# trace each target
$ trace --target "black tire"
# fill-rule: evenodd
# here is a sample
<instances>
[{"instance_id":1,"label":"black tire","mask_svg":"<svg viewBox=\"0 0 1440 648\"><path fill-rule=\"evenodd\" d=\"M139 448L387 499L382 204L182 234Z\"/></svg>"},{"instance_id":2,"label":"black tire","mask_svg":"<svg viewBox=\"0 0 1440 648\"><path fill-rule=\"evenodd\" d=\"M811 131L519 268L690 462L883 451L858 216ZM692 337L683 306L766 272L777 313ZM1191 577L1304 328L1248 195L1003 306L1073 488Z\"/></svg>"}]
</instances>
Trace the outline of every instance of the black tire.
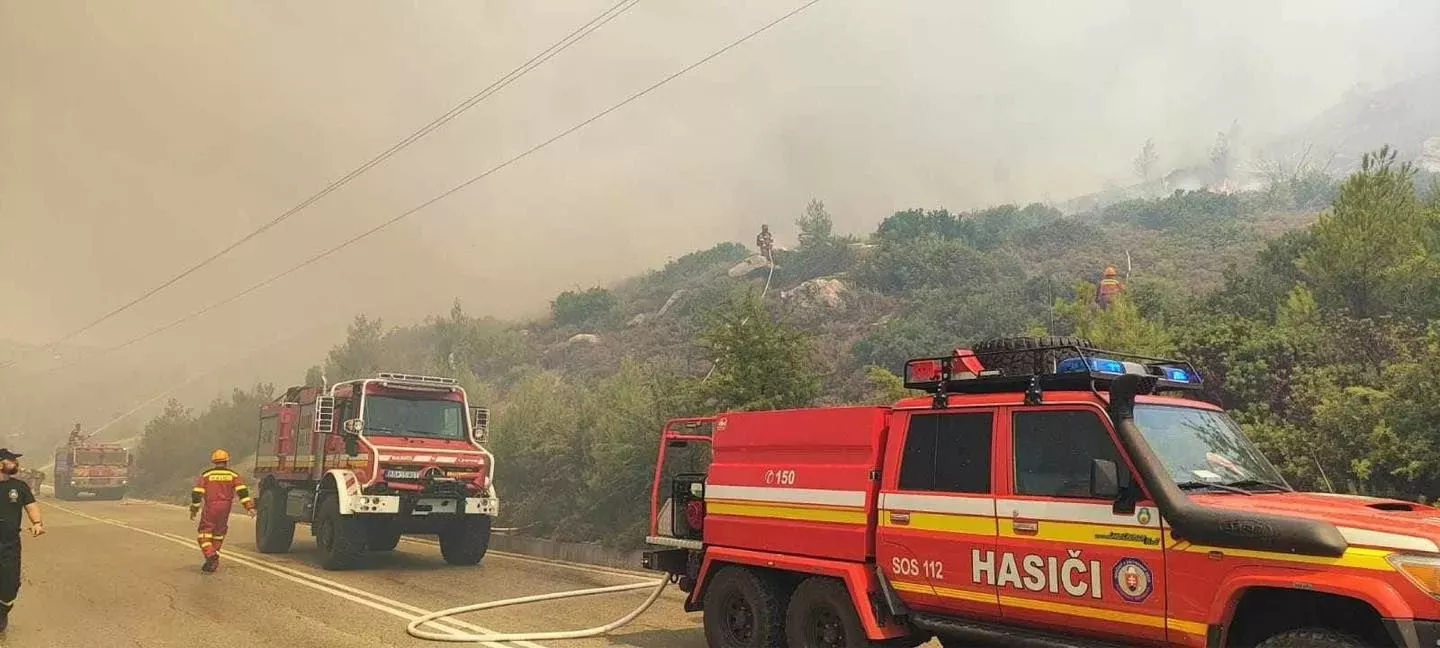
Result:
<instances>
[{"instance_id":1,"label":"black tire","mask_svg":"<svg viewBox=\"0 0 1440 648\"><path fill-rule=\"evenodd\" d=\"M397 547L402 535L399 526L387 520L370 520L367 526L367 537L366 541L367 549L371 551L392 551Z\"/></svg>"},{"instance_id":2,"label":"black tire","mask_svg":"<svg viewBox=\"0 0 1440 648\"><path fill-rule=\"evenodd\" d=\"M439 540L442 556L446 562L452 565L474 565L479 563L487 552L491 537L492 521L489 515L462 515L448 528L439 534Z\"/></svg>"},{"instance_id":3,"label":"black tire","mask_svg":"<svg viewBox=\"0 0 1440 648\"><path fill-rule=\"evenodd\" d=\"M986 370L999 370L1006 376L1021 376L1053 372L1056 363L1077 356L1074 350L1068 348L1024 353L1029 349L1041 349L1051 347L1066 347L1093 348L1093 343L1087 338L1069 336L1013 337L991 339L972 345L972 350Z\"/></svg>"},{"instance_id":4,"label":"black tire","mask_svg":"<svg viewBox=\"0 0 1440 648\"><path fill-rule=\"evenodd\" d=\"M1257 644L1256 648L1377 648L1376 646L1352 635L1332 630L1319 628L1303 628L1285 632L1272 636Z\"/></svg>"},{"instance_id":5,"label":"black tire","mask_svg":"<svg viewBox=\"0 0 1440 648\"><path fill-rule=\"evenodd\" d=\"M257 550L261 553L268 554L286 553L290 551L294 539L296 522L285 515L285 506L286 490L275 485L262 486L258 499L255 529Z\"/></svg>"},{"instance_id":6,"label":"black tire","mask_svg":"<svg viewBox=\"0 0 1440 648\"><path fill-rule=\"evenodd\" d=\"M784 648L786 644L784 629L784 619L788 598L785 592L768 580L762 578L749 568L731 565L722 568L713 576L704 594L703 627L708 648Z\"/></svg>"},{"instance_id":7,"label":"black tire","mask_svg":"<svg viewBox=\"0 0 1440 648\"><path fill-rule=\"evenodd\" d=\"M321 552L321 563L323 568L329 570L340 570L351 569L359 564L365 553L365 537L363 521L353 516L340 515L338 499L334 493L322 493L314 525L317 545Z\"/></svg>"},{"instance_id":8,"label":"black tire","mask_svg":"<svg viewBox=\"0 0 1440 648\"><path fill-rule=\"evenodd\" d=\"M844 583L837 579L825 577L811 577L802 582L794 591L787 607L785 628L788 645L792 648L874 648L884 645L872 642L867 638L862 624Z\"/></svg>"}]
</instances>

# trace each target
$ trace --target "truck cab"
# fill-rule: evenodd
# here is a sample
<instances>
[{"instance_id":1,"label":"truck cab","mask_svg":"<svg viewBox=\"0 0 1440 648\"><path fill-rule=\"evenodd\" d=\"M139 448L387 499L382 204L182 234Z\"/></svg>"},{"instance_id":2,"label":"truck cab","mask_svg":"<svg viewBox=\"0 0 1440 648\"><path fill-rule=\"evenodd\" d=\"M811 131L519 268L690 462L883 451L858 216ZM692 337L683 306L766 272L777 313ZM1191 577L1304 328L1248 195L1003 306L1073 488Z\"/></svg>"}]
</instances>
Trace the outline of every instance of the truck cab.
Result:
<instances>
[{"instance_id":1,"label":"truck cab","mask_svg":"<svg viewBox=\"0 0 1440 648\"><path fill-rule=\"evenodd\" d=\"M488 550L492 518L498 514L499 499L493 482L494 458L487 449L488 409L470 405L465 392L453 379L382 372L375 377L338 382L327 389L297 386L261 408L255 479L259 486L256 533L258 549L265 554L289 551L297 522L308 523L322 553L322 565L328 569L354 568L367 551L392 551L406 533L438 535L442 557L451 564L476 565Z\"/></svg>"},{"instance_id":2,"label":"truck cab","mask_svg":"<svg viewBox=\"0 0 1440 648\"><path fill-rule=\"evenodd\" d=\"M645 566L669 573L688 594L687 611L703 611L707 642L711 647L914 646L936 637L947 648L978 645L1119 646L1378 648L1440 646L1440 511L1408 502L1295 491L1221 409L1190 397L1203 381L1190 364L1095 350L1080 344L1056 346L1010 341L994 352L968 351L906 363L906 385L929 394L885 406L736 413L673 423L662 432ZM666 457L696 444L709 447L713 458L703 470L669 474Z\"/></svg>"}]
</instances>

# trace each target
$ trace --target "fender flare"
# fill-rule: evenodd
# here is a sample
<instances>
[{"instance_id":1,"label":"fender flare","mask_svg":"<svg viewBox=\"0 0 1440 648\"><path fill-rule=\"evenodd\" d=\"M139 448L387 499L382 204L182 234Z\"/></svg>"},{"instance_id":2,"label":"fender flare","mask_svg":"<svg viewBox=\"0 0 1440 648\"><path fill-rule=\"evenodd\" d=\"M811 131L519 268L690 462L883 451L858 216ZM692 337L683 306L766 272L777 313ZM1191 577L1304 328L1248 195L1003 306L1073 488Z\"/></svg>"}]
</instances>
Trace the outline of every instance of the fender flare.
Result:
<instances>
[{"instance_id":1,"label":"fender flare","mask_svg":"<svg viewBox=\"0 0 1440 648\"><path fill-rule=\"evenodd\" d=\"M1352 575L1343 578L1317 571L1294 569L1278 570L1274 567L1248 567L1235 570L1225 579L1212 602L1208 620L1212 625L1224 627L1227 632L1235 617L1240 603L1247 591L1258 588L1324 593L1357 600L1371 607L1383 618L1413 618L1413 610L1401 595L1384 579L1363 575Z\"/></svg>"},{"instance_id":2,"label":"fender flare","mask_svg":"<svg viewBox=\"0 0 1440 648\"><path fill-rule=\"evenodd\" d=\"M875 572L868 570L865 565L857 563L752 551L739 549L710 547L706 550L699 572L696 585L687 603L698 604L702 601L711 574L723 566L731 564L749 566L769 570L836 578L844 582L868 639L882 640L908 636L911 630L908 624L892 619L881 619L870 597L871 592L879 595L882 589Z\"/></svg>"},{"instance_id":3,"label":"fender flare","mask_svg":"<svg viewBox=\"0 0 1440 648\"><path fill-rule=\"evenodd\" d=\"M330 469L324 474L319 487L319 491L324 492L328 486L332 486L337 495L340 515L349 515L353 513L353 502L362 495L360 482L354 471L347 469Z\"/></svg>"}]
</instances>

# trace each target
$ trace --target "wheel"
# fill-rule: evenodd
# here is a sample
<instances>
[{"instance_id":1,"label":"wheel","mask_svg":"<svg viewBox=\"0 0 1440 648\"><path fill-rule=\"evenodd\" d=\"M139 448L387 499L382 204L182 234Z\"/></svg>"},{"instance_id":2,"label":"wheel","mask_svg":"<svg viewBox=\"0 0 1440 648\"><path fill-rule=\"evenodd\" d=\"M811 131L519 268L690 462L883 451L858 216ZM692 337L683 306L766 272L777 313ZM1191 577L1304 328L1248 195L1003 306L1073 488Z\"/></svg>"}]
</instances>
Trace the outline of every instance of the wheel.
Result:
<instances>
[{"instance_id":1,"label":"wheel","mask_svg":"<svg viewBox=\"0 0 1440 648\"><path fill-rule=\"evenodd\" d=\"M367 526L367 535L366 546L369 551L392 551L397 547L402 535L397 525L387 520L377 519L371 520Z\"/></svg>"},{"instance_id":2,"label":"wheel","mask_svg":"<svg viewBox=\"0 0 1440 648\"><path fill-rule=\"evenodd\" d=\"M1272 636L1259 643L1255 648L1374 648L1371 644L1351 635L1327 629L1317 628L1303 628L1286 632Z\"/></svg>"},{"instance_id":3,"label":"wheel","mask_svg":"<svg viewBox=\"0 0 1440 648\"><path fill-rule=\"evenodd\" d=\"M262 486L258 502L255 528L257 551L268 554L288 552L291 548L295 532L296 522L285 515L286 490L276 485Z\"/></svg>"},{"instance_id":4,"label":"wheel","mask_svg":"<svg viewBox=\"0 0 1440 648\"><path fill-rule=\"evenodd\" d=\"M464 515L459 518L447 529L439 534L441 553L446 562L453 565L474 565L480 562L487 551L491 536L492 520L488 515Z\"/></svg>"},{"instance_id":5,"label":"wheel","mask_svg":"<svg viewBox=\"0 0 1440 648\"><path fill-rule=\"evenodd\" d=\"M360 562L365 552L365 537L363 521L353 516L340 515L338 497L333 493L323 493L314 524L314 530L317 544L322 554L322 567L328 570L341 570L353 568Z\"/></svg>"},{"instance_id":6,"label":"wheel","mask_svg":"<svg viewBox=\"0 0 1440 648\"><path fill-rule=\"evenodd\" d=\"M986 370L1001 370L1003 375L1011 376L1053 372L1056 363L1078 355L1069 348L1025 353L1027 349L1041 349L1049 347L1078 347L1082 349L1092 348L1093 344L1089 339L1080 337L1049 336L1040 338L1026 337L1012 337L991 339L973 345L971 349Z\"/></svg>"},{"instance_id":7,"label":"wheel","mask_svg":"<svg viewBox=\"0 0 1440 648\"><path fill-rule=\"evenodd\" d=\"M784 629L784 612L787 597L774 585L747 568L733 565L720 569L713 577L704 594L703 626L708 648L783 648L786 644Z\"/></svg>"},{"instance_id":8,"label":"wheel","mask_svg":"<svg viewBox=\"0 0 1440 648\"><path fill-rule=\"evenodd\" d=\"M870 641L867 637L845 584L837 579L825 577L811 577L802 582L791 596L786 614L785 631L788 645L797 648L873 648L882 645Z\"/></svg>"}]
</instances>

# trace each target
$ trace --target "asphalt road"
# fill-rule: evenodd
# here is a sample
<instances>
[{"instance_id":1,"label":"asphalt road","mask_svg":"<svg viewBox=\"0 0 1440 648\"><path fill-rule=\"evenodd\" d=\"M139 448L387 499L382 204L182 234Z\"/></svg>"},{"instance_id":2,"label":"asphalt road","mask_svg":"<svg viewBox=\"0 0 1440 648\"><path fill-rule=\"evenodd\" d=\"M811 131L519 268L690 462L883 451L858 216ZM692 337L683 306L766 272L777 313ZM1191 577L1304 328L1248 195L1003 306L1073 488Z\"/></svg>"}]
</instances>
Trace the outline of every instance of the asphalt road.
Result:
<instances>
[{"instance_id":1,"label":"asphalt road","mask_svg":"<svg viewBox=\"0 0 1440 648\"><path fill-rule=\"evenodd\" d=\"M0 647L96 647L284 646L298 648L345 646L444 646L408 636L406 623L429 611L491 600L636 582L645 577L492 553L476 567L453 567L442 562L438 547L423 540L405 540L395 552L373 555L365 569L332 573L320 568L308 527L298 527L293 552L279 556L256 553L251 519L233 516L220 570L212 575L200 572L201 555L193 538L195 527L183 508L134 500L59 502L45 494L40 499L48 534L23 539L24 568L22 590ZM575 629L601 625L623 616L646 598L648 589L475 613L447 626L473 632L487 629L506 632ZM683 613L679 591L670 591L633 623L601 639L485 644L492 646L555 647L704 648L698 614Z\"/></svg>"}]
</instances>

